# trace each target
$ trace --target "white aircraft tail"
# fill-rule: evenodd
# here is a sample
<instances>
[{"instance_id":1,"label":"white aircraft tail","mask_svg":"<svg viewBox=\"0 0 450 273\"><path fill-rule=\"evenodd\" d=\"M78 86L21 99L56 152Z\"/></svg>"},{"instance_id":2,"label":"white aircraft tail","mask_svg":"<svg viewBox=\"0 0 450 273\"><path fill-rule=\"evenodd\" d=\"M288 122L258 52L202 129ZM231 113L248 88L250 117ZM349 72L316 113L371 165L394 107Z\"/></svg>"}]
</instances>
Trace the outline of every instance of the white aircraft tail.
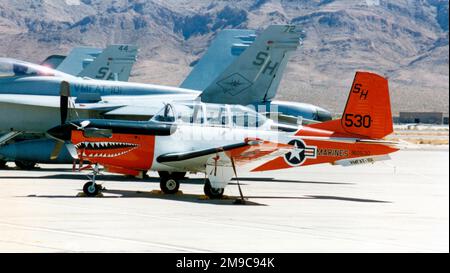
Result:
<instances>
[{"instance_id":1,"label":"white aircraft tail","mask_svg":"<svg viewBox=\"0 0 450 273\"><path fill-rule=\"evenodd\" d=\"M132 67L135 63L138 50L137 46L131 45L110 45L100 54L95 58L93 62L87 65L78 75L78 76L104 80L128 81L131 71Z\"/></svg>"},{"instance_id":2,"label":"white aircraft tail","mask_svg":"<svg viewBox=\"0 0 450 273\"><path fill-rule=\"evenodd\" d=\"M222 72L200 95L202 101L212 103L225 103L245 105L255 103L268 101L275 96L276 90L273 86L278 86L283 71L287 63L289 53L296 50L300 43L300 35L301 31L295 25L271 25L260 34L251 45Z\"/></svg>"}]
</instances>

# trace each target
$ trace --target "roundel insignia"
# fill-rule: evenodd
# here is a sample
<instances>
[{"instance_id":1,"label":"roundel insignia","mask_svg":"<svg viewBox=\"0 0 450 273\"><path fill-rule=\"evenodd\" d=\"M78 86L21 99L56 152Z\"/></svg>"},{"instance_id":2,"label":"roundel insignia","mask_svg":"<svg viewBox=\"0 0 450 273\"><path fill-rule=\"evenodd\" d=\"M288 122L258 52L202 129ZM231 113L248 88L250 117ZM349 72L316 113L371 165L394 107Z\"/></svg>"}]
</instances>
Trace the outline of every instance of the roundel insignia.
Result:
<instances>
[{"instance_id":1,"label":"roundel insignia","mask_svg":"<svg viewBox=\"0 0 450 273\"><path fill-rule=\"evenodd\" d=\"M295 140L291 140L288 144L293 145L293 149L289 152L285 154L284 158L286 162L287 163L292 166L299 166L303 164L307 158L316 158L316 150L317 150L315 146L306 146L306 144L300 139L293 139Z\"/></svg>"}]
</instances>

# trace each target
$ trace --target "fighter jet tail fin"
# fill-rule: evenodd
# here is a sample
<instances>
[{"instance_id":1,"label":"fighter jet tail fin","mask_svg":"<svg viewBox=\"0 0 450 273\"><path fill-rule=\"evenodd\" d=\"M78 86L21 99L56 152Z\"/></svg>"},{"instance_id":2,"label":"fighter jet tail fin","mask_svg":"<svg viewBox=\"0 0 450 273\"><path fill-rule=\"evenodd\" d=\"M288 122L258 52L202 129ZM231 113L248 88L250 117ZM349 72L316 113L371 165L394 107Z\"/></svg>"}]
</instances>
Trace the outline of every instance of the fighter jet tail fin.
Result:
<instances>
[{"instance_id":1,"label":"fighter jet tail fin","mask_svg":"<svg viewBox=\"0 0 450 273\"><path fill-rule=\"evenodd\" d=\"M91 47L74 47L67 56L61 55L54 55L50 56L45 60L41 64L55 69L70 75L76 76L88 65L93 62L94 59L101 54L103 50L99 48Z\"/></svg>"},{"instance_id":2,"label":"fighter jet tail fin","mask_svg":"<svg viewBox=\"0 0 450 273\"><path fill-rule=\"evenodd\" d=\"M388 84L388 80L376 74L368 72L356 72L344 112L341 119L337 120L309 125L309 127L320 129L330 130L355 136L361 136L366 138L377 139L385 137L393 132L393 126L391 108Z\"/></svg>"},{"instance_id":3,"label":"fighter jet tail fin","mask_svg":"<svg viewBox=\"0 0 450 273\"><path fill-rule=\"evenodd\" d=\"M41 65L54 69L56 69L67 57L68 56L60 55L49 55L41 64Z\"/></svg>"},{"instance_id":4,"label":"fighter jet tail fin","mask_svg":"<svg viewBox=\"0 0 450 273\"><path fill-rule=\"evenodd\" d=\"M137 46L131 45L110 45L79 73L78 76L87 77L104 80L109 80L128 81L131 71L133 64L135 63L138 50Z\"/></svg>"},{"instance_id":5,"label":"fighter jet tail fin","mask_svg":"<svg viewBox=\"0 0 450 273\"><path fill-rule=\"evenodd\" d=\"M238 58L243 51L250 46L255 39L256 35L254 30L238 29L227 29L219 32L215 38L212 41L207 50L200 59L194 62L190 65L194 68L179 87L183 88L192 89L201 91L208 87L236 58Z\"/></svg>"},{"instance_id":6,"label":"fighter jet tail fin","mask_svg":"<svg viewBox=\"0 0 450 273\"><path fill-rule=\"evenodd\" d=\"M244 105L267 101L274 97L290 52L296 50L300 42L300 30L295 25L271 25L261 33L249 47L237 58L200 94L202 102L240 104Z\"/></svg>"}]
</instances>

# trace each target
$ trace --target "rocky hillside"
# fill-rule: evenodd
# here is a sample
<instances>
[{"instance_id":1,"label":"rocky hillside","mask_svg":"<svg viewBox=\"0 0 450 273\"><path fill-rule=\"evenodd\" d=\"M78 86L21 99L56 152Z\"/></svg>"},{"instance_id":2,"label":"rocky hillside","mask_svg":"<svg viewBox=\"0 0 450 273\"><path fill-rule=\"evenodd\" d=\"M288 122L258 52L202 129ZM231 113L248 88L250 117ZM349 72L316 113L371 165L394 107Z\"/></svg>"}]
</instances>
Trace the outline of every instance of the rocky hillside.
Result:
<instances>
[{"instance_id":1,"label":"rocky hillside","mask_svg":"<svg viewBox=\"0 0 450 273\"><path fill-rule=\"evenodd\" d=\"M241 1L227 0L149 0L1 0L0 7L0 55L38 62L50 54L65 53L72 47L80 45L101 46L112 43L134 43L140 46L140 57L132 76L134 81L175 85L179 84L190 71L190 64L199 58L216 32L225 28L248 28L261 29L270 24L283 23L293 23L301 26L306 32L303 45L292 58L282 83L278 98L315 103L336 112L342 111L355 70L369 70L389 76L394 111L443 111L448 113L449 103L449 71L448 0L245 0Z\"/></svg>"}]
</instances>

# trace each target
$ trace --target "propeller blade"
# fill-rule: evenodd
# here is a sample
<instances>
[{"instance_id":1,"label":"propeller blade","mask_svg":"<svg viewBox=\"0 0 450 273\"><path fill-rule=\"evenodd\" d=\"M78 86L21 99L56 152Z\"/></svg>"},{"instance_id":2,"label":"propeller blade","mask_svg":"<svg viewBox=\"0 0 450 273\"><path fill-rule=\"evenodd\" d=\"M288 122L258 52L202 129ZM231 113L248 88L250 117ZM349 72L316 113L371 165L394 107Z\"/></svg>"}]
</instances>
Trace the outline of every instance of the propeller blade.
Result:
<instances>
[{"instance_id":1,"label":"propeller blade","mask_svg":"<svg viewBox=\"0 0 450 273\"><path fill-rule=\"evenodd\" d=\"M59 155L64 144L64 142L58 141L56 141L54 148L51 153L50 159L53 160L57 159Z\"/></svg>"},{"instance_id":2,"label":"propeller blade","mask_svg":"<svg viewBox=\"0 0 450 273\"><path fill-rule=\"evenodd\" d=\"M77 151L75 147L71 142L67 141L65 143L66 148L73 159L78 159L78 155Z\"/></svg>"},{"instance_id":3,"label":"propeller blade","mask_svg":"<svg viewBox=\"0 0 450 273\"><path fill-rule=\"evenodd\" d=\"M65 146L69 153L73 159L78 159L78 154L76 149L74 145L69 141L64 141L66 142L60 141L56 141L54 148L52 151L50 158L52 160L53 160L57 159L62 150L63 147Z\"/></svg>"},{"instance_id":4,"label":"propeller blade","mask_svg":"<svg viewBox=\"0 0 450 273\"><path fill-rule=\"evenodd\" d=\"M68 105L70 94L70 84L66 81L62 81L60 85L60 108L61 124L64 124L66 121L68 113Z\"/></svg>"}]
</instances>

